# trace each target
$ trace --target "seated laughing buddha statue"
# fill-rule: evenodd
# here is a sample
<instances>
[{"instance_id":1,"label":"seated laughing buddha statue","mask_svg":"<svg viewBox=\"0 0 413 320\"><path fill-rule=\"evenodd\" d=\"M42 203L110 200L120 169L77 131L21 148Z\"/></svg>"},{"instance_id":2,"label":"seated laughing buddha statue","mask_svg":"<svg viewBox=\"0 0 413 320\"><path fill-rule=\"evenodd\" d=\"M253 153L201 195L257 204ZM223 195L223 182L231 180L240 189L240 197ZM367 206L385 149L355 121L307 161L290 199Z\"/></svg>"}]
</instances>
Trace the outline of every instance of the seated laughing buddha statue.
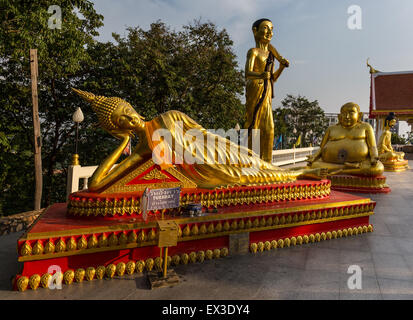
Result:
<instances>
[{"instance_id":1,"label":"seated laughing buddha statue","mask_svg":"<svg viewBox=\"0 0 413 320\"><path fill-rule=\"evenodd\" d=\"M359 106L352 102L345 104L341 107L338 124L330 126L326 131L321 143L319 151L315 155L308 158L308 167L313 168L329 168L330 175L337 174L359 175L370 176L378 176L382 174L384 170L383 164L379 161L375 138L373 130L370 124L362 121L362 113Z\"/></svg>"},{"instance_id":2,"label":"seated laughing buddha statue","mask_svg":"<svg viewBox=\"0 0 413 320\"><path fill-rule=\"evenodd\" d=\"M100 164L89 181L89 191L99 192L147 161L151 159L162 168L172 166L197 184L198 188L216 188L234 185L254 185L293 182L300 176L314 178L323 178L328 174L327 169L322 168L289 170L281 169L261 159L256 153L225 138L208 131L182 112L172 110L162 114L149 121L145 121L127 101L117 97L110 97L98 96L88 92L72 89L80 96L89 103L97 115L101 126L112 135L122 140L121 144ZM134 147L132 154L125 158L121 163L114 167L133 135L138 136L138 145ZM188 141L185 134L190 130L194 130L200 133L204 143L199 143L199 139ZM189 152L195 161L188 163L182 158L182 152ZM164 130L172 137L170 141L157 136L157 132ZM176 123L181 123L181 130L177 130ZM212 140L212 145L208 143Z\"/></svg>"}]
</instances>

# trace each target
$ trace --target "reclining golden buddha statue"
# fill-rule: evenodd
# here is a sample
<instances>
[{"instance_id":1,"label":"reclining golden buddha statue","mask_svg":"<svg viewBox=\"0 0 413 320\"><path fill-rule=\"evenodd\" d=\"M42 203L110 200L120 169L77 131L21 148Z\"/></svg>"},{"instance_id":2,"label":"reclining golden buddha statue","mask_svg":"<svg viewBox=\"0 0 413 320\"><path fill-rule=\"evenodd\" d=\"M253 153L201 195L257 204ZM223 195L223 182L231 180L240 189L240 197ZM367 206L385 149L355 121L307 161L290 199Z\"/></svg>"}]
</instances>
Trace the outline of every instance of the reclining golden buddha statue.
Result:
<instances>
[{"instance_id":1,"label":"reclining golden buddha statue","mask_svg":"<svg viewBox=\"0 0 413 320\"><path fill-rule=\"evenodd\" d=\"M362 113L359 106L353 102L349 102L342 106L338 117L339 123L328 128L322 140L319 151L315 155L308 158L308 166L312 168L326 167L330 170L329 175L339 174L350 175L378 176L382 174L384 170L383 164L379 161L375 138L373 129L370 124L362 121Z\"/></svg>"},{"instance_id":2,"label":"reclining golden buddha statue","mask_svg":"<svg viewBox=\"0 0 413 320\"><path fill-rule=\"evenodd\" d=\"M172 166L194 182L201 188L216 188L234 185L253 185L283 183L295 181L299 175L313 178L323 178L328 174L327 170L322 168L310 169L287 170L279 168L261 159L256 153L225 138L208 131L182 112L172 110L158 116L150 121L145 121L127 101L117 97L111 97L97 96L88 92L72 89L80 96L89 103L97 115L100 125L112 135L122 140L121 144L98 167L89 181L89 191L99 192L115 182L145 162L151 159L163 169ZM138 143L131 154L118 165L114 167L133 135L137 135ZM203 138L190 141L185 137L187 132L194 132L200 134ZM169 134L171 139L164 138ZM187 161L188 157L192 161Z\"/></svg>"},{"instance_id":3,"label":"reclining golden buddha statue","mask_svg":"<svg viewBox=\"0 0 413 320\"><path fill-rule=\"evenodd\" d=\"M393 148L391 142L391 133L390 129L395 126L397 121L394 113L391 111L385 119L384 124L384 131L380 137L378 147L379 158L383 163L386 171L403 171L408 168L408 161L404 159L404 152L396 152Z\"/></svg>"}]
</instances>

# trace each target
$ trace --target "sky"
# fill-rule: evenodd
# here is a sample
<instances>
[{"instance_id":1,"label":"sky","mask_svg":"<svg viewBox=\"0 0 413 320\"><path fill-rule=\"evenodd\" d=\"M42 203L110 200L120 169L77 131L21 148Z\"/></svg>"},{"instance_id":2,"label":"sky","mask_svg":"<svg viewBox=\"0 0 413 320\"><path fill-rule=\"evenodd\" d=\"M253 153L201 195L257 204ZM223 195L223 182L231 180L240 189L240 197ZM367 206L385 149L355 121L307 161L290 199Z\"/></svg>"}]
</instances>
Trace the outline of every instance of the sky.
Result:
<instances>
[{"instance_id":1,"label":"sky","mask_svg":"<svg viewBox=\"0 0 413 320\"><path fill-rule=\"evenodd\" d=\"M240 69L244 70L247 51L255 45L251 29L252 24L256 19L265 18L272 20L274 27L274 35L271 42L283 56L290 61L290 67L285 70L275 85L275 97L273 101L273 108L281 105L281 100L288 94L301 95L310 100L317 100L322 108L327 112L337 112L344 103L351 101L358 103L364 112L368 112L370 80L369 70L366 65L367 57L372 66L381 71L406 71L413 70L413 43L412 39L413 27L413 0L247 0L94 0L95 10L104 16L104 26L99 29L100 35L98 41L112 41L112 32L126 36L126 27L130 26L148 29L151 23L160 20L176 30L181 30L182 26L200 18L204 22L211 21L220 29L226 29L234 43L233 47ZM354 25L355 11L347 12L352 5L360 6L361 11L358 28L349 28L348 23ZM405 122L401 122L402 134L409 128Z\"/></svg>"}]
</instances>

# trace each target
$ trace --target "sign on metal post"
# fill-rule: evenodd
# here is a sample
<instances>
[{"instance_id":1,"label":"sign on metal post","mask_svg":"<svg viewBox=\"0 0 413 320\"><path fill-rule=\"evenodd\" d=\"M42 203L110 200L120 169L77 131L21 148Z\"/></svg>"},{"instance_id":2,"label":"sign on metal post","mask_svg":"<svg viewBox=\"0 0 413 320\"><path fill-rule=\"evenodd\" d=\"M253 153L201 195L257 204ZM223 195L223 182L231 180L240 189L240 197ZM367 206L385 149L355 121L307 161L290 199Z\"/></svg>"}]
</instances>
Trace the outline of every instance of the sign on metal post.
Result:
<instances>
[{"instance_id":1,"label":"sign on metal post","mask_svg":"<svg viewBox=\"0 0 413 320\"><path fill-rule=\"evenodd\" d=\"M147 222L147 212L153 210L159 210L179 207L180 194L181 188L177 187L178 188L172 188L152 189L146 188L142 196L141 203L141 208L143 216L143 220Z\"/></svg>"}]
</instances>

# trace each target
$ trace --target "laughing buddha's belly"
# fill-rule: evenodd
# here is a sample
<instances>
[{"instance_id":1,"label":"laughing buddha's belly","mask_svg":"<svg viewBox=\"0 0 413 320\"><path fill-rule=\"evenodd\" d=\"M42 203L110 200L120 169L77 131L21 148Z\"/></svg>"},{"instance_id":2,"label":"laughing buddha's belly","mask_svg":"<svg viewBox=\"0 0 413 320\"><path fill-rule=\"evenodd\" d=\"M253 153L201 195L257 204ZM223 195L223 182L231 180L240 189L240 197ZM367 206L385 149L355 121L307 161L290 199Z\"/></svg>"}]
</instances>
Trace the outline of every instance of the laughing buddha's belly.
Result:
<instances>
[{"instance_id":1,"label":"laughing buddha's belly","mask_svg":"<svg viewBox=\"0 0 413 320\"><path fill-rule=\"evenodd\" d=\"M324 162L328 162L342 164L345 162L359 162L367 159L369 151L366 141L363 139L356 140L348 139L341 139L343 140L329 141L324 147L322 153L322 158Z\"/></svg>"}]
</instances>

